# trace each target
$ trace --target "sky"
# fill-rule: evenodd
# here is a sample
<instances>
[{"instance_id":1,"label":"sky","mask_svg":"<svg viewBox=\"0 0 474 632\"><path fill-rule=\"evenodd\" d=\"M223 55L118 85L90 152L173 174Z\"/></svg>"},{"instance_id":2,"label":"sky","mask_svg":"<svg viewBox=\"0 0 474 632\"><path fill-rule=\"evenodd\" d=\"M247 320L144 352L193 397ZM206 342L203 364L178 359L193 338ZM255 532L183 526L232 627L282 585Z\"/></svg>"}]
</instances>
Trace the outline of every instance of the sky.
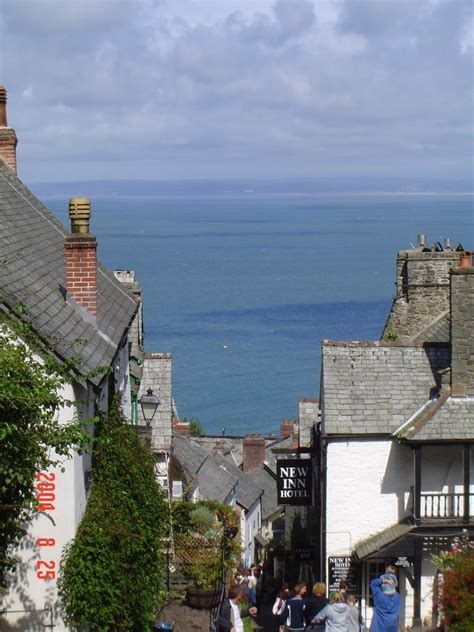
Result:
<instances>
[{"instance_id":1,"label":"sky","mask_svg":"<svg viewBox=\"0 0 474 632\"><path fill-rule=\"evenodd\" d=\"M387 176L471 178L473 163L473 8L468 0L4 0L0 4L0 81L8 90L8 122L18 134L19 176L27 182L102 179L186 179Z\"/></svg>"}]
</instances>

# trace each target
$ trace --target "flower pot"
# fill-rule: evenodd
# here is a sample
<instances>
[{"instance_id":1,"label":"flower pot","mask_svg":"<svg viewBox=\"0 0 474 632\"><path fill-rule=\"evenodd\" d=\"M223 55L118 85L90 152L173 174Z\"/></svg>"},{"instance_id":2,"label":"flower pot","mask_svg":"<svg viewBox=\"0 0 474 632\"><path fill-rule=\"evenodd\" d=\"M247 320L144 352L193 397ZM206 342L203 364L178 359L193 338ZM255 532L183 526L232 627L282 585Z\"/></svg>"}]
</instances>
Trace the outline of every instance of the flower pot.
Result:
<instances>
[{"instance_id":1,"label":"flower pot","mask_svg":"<svg viewBox=\"0 0 474 632\"><path fill-rule=\"evenodd\" d=\"M186 593L187 604L191 607L198 609L213 609L218 605L221 592L220 587L216 587L209 589L203 589L192 586L188 586Z\"/></svg>"}]
</instances>

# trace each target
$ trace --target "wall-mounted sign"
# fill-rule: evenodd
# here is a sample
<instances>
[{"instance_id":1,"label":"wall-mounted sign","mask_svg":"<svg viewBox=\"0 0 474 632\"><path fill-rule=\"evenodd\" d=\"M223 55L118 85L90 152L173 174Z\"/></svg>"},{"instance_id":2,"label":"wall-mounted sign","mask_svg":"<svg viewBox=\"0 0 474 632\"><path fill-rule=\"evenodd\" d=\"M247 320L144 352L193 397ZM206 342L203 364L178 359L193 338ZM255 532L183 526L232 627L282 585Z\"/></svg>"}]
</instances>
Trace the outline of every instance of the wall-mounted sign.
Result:
<instances>
[{"instance_id":1,"label":"wall-mounted sign","mask_svg":"<svg viewBox=\"0 0 474 632\"><path fill-rule=\"evenodd\" d=\"M343 580L348 583L348 594L360 595L360 580L359 566L353 557L341 556L339 557L328 557L328 588L329 592L338 592L340 582Z\"/></svg>"},{"instance_id":2,"label":"wall-mounted sign","mask_svg":"<svg viewBox=\"0 0 474 632\"><path fill-rule=\"evenodd\" d=\"M283 460L277 460L277 483L278 505L295 505L299 506L311 504L312 496L312 472L310 459L287 459Z\"/></svg>"},{"instance_id":3,"label":"wall-mounted sign","mask_svg":"<svg viewBox=\"0 0 474 632\"><path fill-rule=\"evenodd\" d=\"M414 557L404 556L399 556L396 558L394 558L392 563L397 567L402 568L409 568L413 566L414 564Z\"/></svg>"},{"instance_id":4,"label":"wall-mounted sign","mask_svg":"<svg viewBox=\"0 0 474 632\"><path fill-rule=\"evenodd\" d=\"M307 561L311 561L314 557L314 547L299 547L297 546L294 551L296 560L302 562Z\"/></svg>"}]
</instances>

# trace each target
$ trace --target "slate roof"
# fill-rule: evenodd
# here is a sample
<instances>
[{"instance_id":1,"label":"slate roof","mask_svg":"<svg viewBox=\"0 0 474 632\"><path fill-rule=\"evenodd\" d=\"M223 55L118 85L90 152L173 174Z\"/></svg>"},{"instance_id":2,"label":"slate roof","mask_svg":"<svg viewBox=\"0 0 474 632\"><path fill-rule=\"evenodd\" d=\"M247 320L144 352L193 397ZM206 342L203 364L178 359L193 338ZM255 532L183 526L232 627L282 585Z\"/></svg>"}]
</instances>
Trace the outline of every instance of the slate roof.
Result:
<instances>
[{"instance_id":1,"label":"slate roof","mask_svg":"<svg viewBox=\"0 0 474 632\"><path fill-rule=\"evenodd\" d=\"M173 450L173 455L179 462L185 471L188 477L195 480L199 488L199 493L203 498L216 500L220 502L228 502L232 495L234 489L239 482L238 477L221 468L214 458L199 447L197 443L190 439L178 436L174 436L172 440Z\"/></svg>"},{"instance_id":2,"label":"slate roof","mask_svg":"<svg viewBox=\"0 0 474 632\"><path fill-rule=\"evenodd\" d=\"M399 539L413 530L413 525L397 523L357 543L354 547L354 552L359 559L362 559L378 551L382 548L397 541Z\"/></svg>"},{"instance_id":3,"label":"slate roof","mask_svg":"<svg viewBox=\"0 0 474 632\"><path fill-rule=\"evenodd\" d=\"M246 474L229 459L220 455L211 455L201 448L195 440L174 435L172 442L173 446L173 453L189 476L193 476L197 478L200 493L204 498L225 501L236 485L236 499L238 504L248 510L261 495L263 491L261 487L255 484L250 474Z\"/></svg>"},{"instance_id":4,"label":"slate roof","mask_svg":"<svg viewBox=\"0 0 474 632\"><path fill-rule=\"evenodd\" d=\"M324 430L327 435L342 435L391 434L410 418L428 399L437 386L435 375L449 364L449 349L442 347L404 346L381 342L345 342L323 341L322 351L323 357L322 365Z\"/></svg>"},{"instance_id":5,"label":"slate roof","mask_svg":"<svg viewBox=\"0 0 474 632\"><path fill-rule=\"evenodd\" d=\"M257 488L263 490L262 501L262 520L267 521L268 520L277 513L281 513L283 509L278 505L277 492L277 485L276 480L264 466L260 466L249 473Z\"/></svg>"},{"instance_id":6,"label":"slate roof","mask_svg":"<svg viewBox=\"0 0 474 632\"><path fill-rule=\"evenodd\" d=\"M401 438L418 442L431 441L447 441L474 440L474 398L462 397L449 397L432 411L428 410L425 416L418 420L414 420L414 423L408 427L404 428L402 432L396 434Z\"/></svg>"},{"instance_id":7,"label":"slate roof","mask_svg":"<svg viewBox=\"0 0 474 632\"><path fill-rule=\"evenodd\" d=\"M422 342L431 343L449 343L450 339L450 316L449 309L436 318L422 331L413 338L414 343Z\"/></svg>"},{"instance_id":8,"label":"slate roof","mask_svg":"<svg viewBox=\"0 0 474 632\"><path fill-rule=\"evenodd\" d=\"M83 375L96 368L110 364L137 308L133 298L106 268L98 262L98 310L96 322L84 310L65 301L65 287L64 242L67 232L63 226L21 182L4 163L0 160L0 303L9 310L22 303L36 333L63 359L80 358L79 373ZM102 376L90 377L91 382L98 384Z\"/></svg>"}]
</instances>

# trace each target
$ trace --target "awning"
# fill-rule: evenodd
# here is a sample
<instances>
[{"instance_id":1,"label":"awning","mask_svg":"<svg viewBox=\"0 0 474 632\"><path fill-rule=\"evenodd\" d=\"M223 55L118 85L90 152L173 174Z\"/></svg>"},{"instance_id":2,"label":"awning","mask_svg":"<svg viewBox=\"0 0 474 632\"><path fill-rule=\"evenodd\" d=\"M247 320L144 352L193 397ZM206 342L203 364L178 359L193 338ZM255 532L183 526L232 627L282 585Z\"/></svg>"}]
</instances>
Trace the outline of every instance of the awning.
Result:
<instances>
[{"instance_id":1,"label":"awning","mask_svg":"<svg viewBox=\"0 0 474 632\"><path fill-rule=\"evenodd\" d=\"M410 532L414 528L413 525L397 523L358 543L354 547L354 552L359 559L364 559L386 547L392 544Z\"/></svg>"}]
</instances>

